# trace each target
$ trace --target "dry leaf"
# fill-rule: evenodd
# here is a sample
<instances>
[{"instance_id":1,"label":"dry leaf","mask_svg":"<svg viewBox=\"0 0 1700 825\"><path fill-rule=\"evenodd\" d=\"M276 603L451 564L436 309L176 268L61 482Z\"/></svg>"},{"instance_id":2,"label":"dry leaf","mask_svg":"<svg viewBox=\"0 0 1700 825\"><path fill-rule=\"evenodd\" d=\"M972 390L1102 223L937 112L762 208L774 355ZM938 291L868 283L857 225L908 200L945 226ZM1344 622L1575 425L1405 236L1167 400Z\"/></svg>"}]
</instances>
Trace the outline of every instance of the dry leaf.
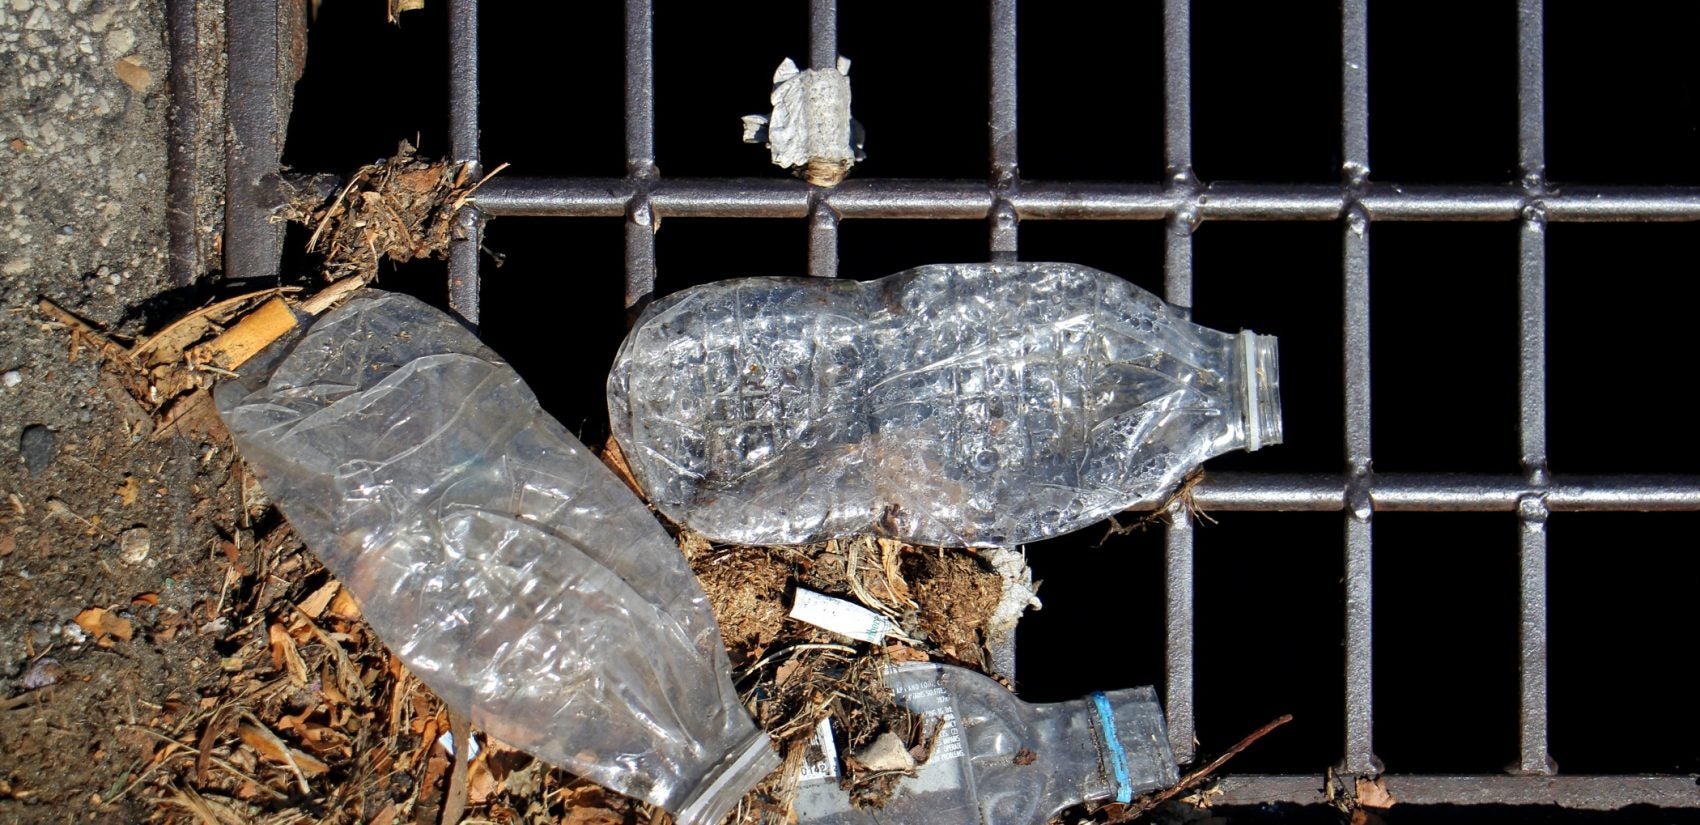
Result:
<instances>
[{"instance_id":1,"label":"dry leaf","mask_svg":"<svg viewBox=\"0 0 1700 825\"><path fill-rule=\"evenodd\" d=\"M319 619L332 599L340 589L340 583L332 579L322 586L297 605L298 610L313 619Z\"/></svg>"},{"instance_id":2,"label":"dry leaf","mask_svg":"<svg viewBox=\"0 0 1700 825\"><path fill-rule=\"evenodd\" d=\"M132 475L126 473L123 483L117 485L115 492L123 506L129 506L134 504L138 496L140 487Z\"/></svg>"},{"instance_id":3,"label":"dry leaf","mask_svg":"<svg viewBox=\"0 0 1700 825\"><path fill-rule=\"evenodd\" d=\"M1379 777L1373 780L1361 777L1356 780L1356 803L1361 807L1384 809L1392 807L1397 801L1385 788L1385 778Z\"/></svg>"},{"instance_id":4,"label":"dry leaf","mask_svg":"<svg viewBox=\"0 0 1700 825\"><path fill-rule=\"evenodd\" d=\"M158 605L160 599L157 593L153 592L147 592L138 595L132 598L132 606L154 606Z\"/></svg>"},{"instance_id":5,"label":"dry leaf","mask_svg":"<svg viewBox=\"0 0 1700 825\"><path fill-rule=\"evenodd\" d=\"M295 731L297 735L301 735L299 729L303 724L305 719L313 712L313 708L310 707L295 714L281 714L273 723L276 728L283 731Z\"/></svg>"},{"instance_id":6,"label":"dry leaf","mask_svg":"<svg viewBox=\"0 0 1700 825\"><path fill-rule=\"evenodd\" d=\"M332 600L328 609L330 614L337 618L352 621L360 618L361 614L358 605L347 590L339 590Z\"/></svg>"},{"instance_id":7,"label":"dry leaf","mask_svg":"<svg viewBox=\"0 0 1700 825\"><path fill-rule=\"evenodd\" d=\"M930 658L925 652L900 644L894 644L886 647L886 652L893 662L930 662Z\"/></svg>"},{"instance_id":8,"label":"dry leaf","mask_svg":"<svg viewBox=\"0 0 1700 825\"><path fill-rule=\"evenodd\" d=\"M249 722L238 726L238 736L262 757L268 761L288 767L299 774L316 776L328 772L328 766L318 759L302 751L290 747L276 734L260 725ZM310 792L302 779L303 793Z\"/></svg>"},{"instance_id":9,"label":"dry leaf","mask_svg":"<svg viewBox=\"0 0 1700 825\"><path fill-rule=\"evenodd\" d=\"M337 692L346 697L351 697L364 703L367 693L365 684L360 680L359 670L336 639L312 622L303 618L302 623L330 653L335 665L335 684Z\"/></svg>"},{"instance_id":10,"label":"dry leaf","mask_svg":"<svg viewBox=\"0 0 1700 825\"><path fill-rule=\"evenodd\" d=\"M568 810L566 815L561 821L562 825L623 825L625 817L617 812L604 808L573 808Z\"/></svg>"},{"instance_id":11,"label":"dry leaf","mask_svg":"<svg viewBox=\"0 0 1700 825\"><path fill-rule=\"evenodd\" d=\"M277 764L289 764L288 746L273 732L255 724L243 723L238 728L238 736L263 757Z\"/></svg>"},{"instance_id":12,"label":"dry leaf","mask_svg":"<svg viewBox=\"0 0 1700 825\"><path fill-rule=\"evenodd\" d=\"M332 671L330 662L323 663L319 672L320 691L324 697L334 704L345 704L349 703L349 698L337 685L335 675Z\"/></svg>"},{"instance_id":13,"label":"dry leaf","mask_svg":"<svg viewBox=\"0 0 1700 825\"><path fill-rule=\"evenodd\" d=\"M618 478L629 488L641 498L645 495L633 476L628 463L618 442L611 434L607 439L600 456L604 464L615 473Z\"/></svg>"},{"instance_id":14,"label":"dry leaf","mask_svg":"<svg viewBox=\"0 0 1700 825\"><path fill-rule=\"evenodd\" d=\"M295 643L281 623L273 623L268 630L268 636L273 664L277 669L287 671L292 684L298 687L304 685L308 682L306 667L297 650Z\"/></svg>"},{"instance_id":15,"label":"dry leaf","mask_svg":"<svg viewBox=\"0 0 1700 825\"><path fill-rule=\"evenodd\" d=\"M325 752L336 750L346 751L352 740L349 735L338 729L323 725L309 722L302 727L303 739L305 743L313 747L315 751Z\"/></svg>"},{"instance_id":16,"label":"dry leaf","mask_svg":"<svg viewBox=\"0 0 1700 825\"><path fill-rule=\"evenodd\" d=\"M142 64L139 58L132 56L122 58L115 62L113 70L117 77L134 92L145 92L151 84L151 74Z\"/></svg>"},{"instance_id":17,"label":"dry leaf","mask_svg":"<svg viewBox=\"0 0 1700 825\"><path fill-rule=\"evenodd\" d=\"M195 815L196 819L204 825L223 825L214 810L206 804L202 797L192 789L173 789L173 796L168 800Z\"/></svg>"},{"instance_id":18,"label":"dry leaf","mask_svg":"<svg viewBox=\"0 0 1700 825\"><path fill-rule=\"evenodd\" d=\"M620 825L626 821L623 816L604 806L607 798L602 789L595 786L586 785L569 791L561 791L561 799L567 815L561 821L562 825Z\"/></svg>"},{"instance_id":19,"label":"dry leaf","mask_svg":"<svg viewBox=\"0 0 1700 825\"><path fill-rule=\"evenodd\" d=\"M487 748L468 763L468 804L475 806L482 805L502 790L502 783L496 779L488 764L489 754Z\"/></svg>"},{"instance_id":20,"label":"dry leaf","mask_svg":"<svg viewBox=\"0 0 1700 825\"><path fill-rule=\"evenodd\" d=\"M129 620L119 617L103 608L89 608L80 612L74 619L77 625L95 639L96 643L103 647L111 647L111 639L116 638L123 641L129 641L133 636L133 626Z\"/></svg>"}]
</instances>

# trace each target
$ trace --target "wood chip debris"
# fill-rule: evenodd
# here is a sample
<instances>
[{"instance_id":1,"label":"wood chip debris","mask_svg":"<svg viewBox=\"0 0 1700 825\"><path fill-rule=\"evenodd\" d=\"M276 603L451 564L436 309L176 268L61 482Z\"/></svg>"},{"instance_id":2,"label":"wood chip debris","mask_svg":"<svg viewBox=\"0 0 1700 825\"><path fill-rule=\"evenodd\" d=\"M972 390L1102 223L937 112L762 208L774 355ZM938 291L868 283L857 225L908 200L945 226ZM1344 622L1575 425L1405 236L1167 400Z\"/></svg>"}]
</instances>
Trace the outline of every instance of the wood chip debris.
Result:
<instances>
[{"instance_id":1,"label":"wood chip debris","mask_svg":"<svg viewBox=\"0 0 1700 825\"><path fill-rule=\"evenodd\" d=\"M298 193L303 199L287 205L280 216L311 228L306 250L324 257L323 274L330 282L353 277L369 282L378 277L382 261L401 263L424 258L446 258L451 243L456 239L460 210L482 184L506 167L505 163L475 181L470 165L420 159L412 145L402 142L395 155L356 170L328 202L316 202L317 194L304 190Z\"/></svg>"},{"instance_id":2,"label":"wood chip debris","mask_svg":"<svg viewBox=\"0 0 1700 825\"><path fill-rule=\"evenodd\" d=\"M278 287L220 299L186 313L137 342L128 344L43 296L36 305L45 327L67 332L71 362L90 350L102 358L107 396L122 412L132 439L180 434L222 435L206 390L219 378L230 377L260 351L295 328L301 315L318 315L379 276L382 263L446 257L457 232L457 217L480 186L507 166L503 164L475 181L470 165L420 159L412 146L403 142L394 156L358 169L333 196L322 201L312 186L292 191L295 198L280 211L280 219L303 222L312 228L307 251L322 255L321 286L315 291L296 286ZM411 1L392 6L392 14L415 7Z\"/></svg>"}]
</instances>

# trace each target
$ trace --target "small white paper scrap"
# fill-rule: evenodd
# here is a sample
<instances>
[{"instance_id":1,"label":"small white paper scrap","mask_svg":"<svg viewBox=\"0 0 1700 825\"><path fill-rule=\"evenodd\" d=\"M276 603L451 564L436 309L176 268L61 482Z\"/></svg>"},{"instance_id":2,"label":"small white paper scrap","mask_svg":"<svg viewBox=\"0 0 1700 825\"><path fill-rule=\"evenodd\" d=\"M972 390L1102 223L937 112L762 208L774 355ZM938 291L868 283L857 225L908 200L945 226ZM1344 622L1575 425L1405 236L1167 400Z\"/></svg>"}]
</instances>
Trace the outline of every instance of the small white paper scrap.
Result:
<instances>
[{"instance_id":1,"label":"small white paper scrap","mask_svg":"<svg viewBox=\"0 0 1700 825\"><path fill-rule=\"evenodd\" d=\"M831 597L799 587L789 617L796 619L852 639L878 644L899 630L892 621L886 617L855 603Z\"/></svg>"}]
</instances>

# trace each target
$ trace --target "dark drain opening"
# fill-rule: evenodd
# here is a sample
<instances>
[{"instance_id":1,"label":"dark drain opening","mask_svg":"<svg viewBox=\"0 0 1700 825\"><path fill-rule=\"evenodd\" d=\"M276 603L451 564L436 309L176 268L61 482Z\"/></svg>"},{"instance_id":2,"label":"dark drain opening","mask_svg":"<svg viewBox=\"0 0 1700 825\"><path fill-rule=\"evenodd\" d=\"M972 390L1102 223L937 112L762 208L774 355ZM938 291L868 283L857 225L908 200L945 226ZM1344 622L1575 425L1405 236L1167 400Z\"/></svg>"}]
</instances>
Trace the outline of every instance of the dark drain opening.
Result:
<instances>
[{"instance_id":1,"label":"dark drain opening","mask_svg":"<svg viewBox=\"0 0 1700 825\"><path fill-rule=\"evenodd\" d=\"M1393 771L1497 772L1515 749L1515 520L1507 515L1379 514L1375 525L1377 748ZM1700 770L1695 717L1669 666L1698 628L1687 606L1695 515L1557 515L1551 523L1552 750L1565 773ZM1516 227L1376 224L1371 237L1377 469L1515 472L1515 345ZM1300 719L1235 764L1236 772L1315 773L1338 758L1342 736L1340 515L1223 512L1197 532L1197 702L1201 751L1211 753L1283 711ZM1693 471L1700 454L1669 410L1694 288L1677 278L1697 239L1694 225L1617 227L1550 225L1551 425L1556 472ZM1282 336L1287 445L1253 456L1226 456L1212 471L1339 473L1342 447L1338 223L1207 223L1195 237L1197 318L1226 329L1248 327ZM1335 180L1338 160L1338 18L1222 15L1194 8L1198 155L1204 173L1268 181ZM498 219L485 242L508 259L501 269L485 262L484 336L519 367L555 415L594 444L605 432L602 380L621 331L622 223L617 219ZM617 174L621 168L619 13L489 5L483 25L485 162L514 161L510 175ZM346 172L417 134L427 155L445 152L442 5L407 15L399 32L326 3L297 102L286 159L299 170ZM1028 548L1048 606L1022 625L1019 682L1030 699L1163 681L1162 532L1117 537L1095 550L1100 530ZM871 159L857 176L984 177L984 84L963 80L983 61L983 19L964 29L957 13L906 7L911 32L897 37L846 10L841 49L856 61L857 114L869 122ZM736 143L735 117L761 108L775 43L803 58L797 15L763 18L690 17L662 2L657 10L658 163L666 174L774 177L760 149ZM1023 166L1090 177L1093 152L1130 153L1119 179L1157 180L1161 148L1146 110L1128 141L1098 132L1082 146L1080 129L1042 116L1105 105L1102 83L1029 56L1068 54L1066 27L1052 20L1049 36L1022 34ZM721 277L806 270L803 222L667 218L657 239L661 292ZM1417 178L1503 182L1506 117L1516 100L1497 77L1481 100L1446 122L1476 139L1442 142L1376 103L1371 155ZM869 278L926 261L984 259L987 228L980 221L844 221L839 242L844 275ZM1026 222L1021 255L1095 262L1153 289L1162 285L1161 224ZM1398 57L1427 49L1422 33L1372 22L1373 87L1417 93L1434 67ZM930 95L922 124L886 120L918 111L913 67L927 65L916 32L941 32L973 67L939 75L974 92ZM1693 146L1687 76L1653 72L1641 80L1668 105L1635 113L1664 146ZM753 78L667 45L681 39L763 50ZM1557 119L1552 142L1575 158L1615 122ZM384 283L443 300L440 264L386 274ZM1548 48L1549 74L1570 78L1598 57L1557 36ZM740 105L732 110L692 90L733 83ZM378 100L349 78L391 78ZM1266 62L1273 74L1251 90L1238 84ZM1509 33L1495 22L1492 48L1510 51ZM1149 105L1141 77L1124 105ZM540 104L572 113L566 118L536 116ZM1129 42L1159 42L1148 27Z\"/></svg>"},{"instance_id":2,"label":"dark drain opening","mask_svg":"<svg viewBox=\"0 0 1700 825\"><path fill-rule=\"evenodd\" d=\"M505 255L503 266L485 265L481 338L510 362L535 391L544 407L587 445L600 448L608 434L605 380L626 327L621 283L622 221L616 218L563 221L518 218L489 223L484 243Z\"/></svg>"},{"instance_id":3,"label":"dark drain opening","mask_svg":"<svg viewBox=\"0 0 1700 825\"><path fill-rule=\"evenodd\" d=\"M414 143L422 157L439 157L448 153L447 60L447 3L427 3L422 10L403 14L401 26L387 24L381 4L334 2L320 4L308 35L308 62L297 87L282 159L285 166L299 171L345 175L357 167L394 154L400 140Z\"/></svg>"},{"instance_id":4,"label":"dark drain opening","mask_svg":"<svg viewBox=\"0 0 1700 825\"><path fill-rule=\"evenodd\" d=\"M656 294L664 295L697 285L725 279L728 272L737 272L739 276L793 276L807 272L807 227L803 222L772 219L735 220L694 218L670 218L663 221L663 227L656 237L657 274Z\"/></svg>"}]
</instances>

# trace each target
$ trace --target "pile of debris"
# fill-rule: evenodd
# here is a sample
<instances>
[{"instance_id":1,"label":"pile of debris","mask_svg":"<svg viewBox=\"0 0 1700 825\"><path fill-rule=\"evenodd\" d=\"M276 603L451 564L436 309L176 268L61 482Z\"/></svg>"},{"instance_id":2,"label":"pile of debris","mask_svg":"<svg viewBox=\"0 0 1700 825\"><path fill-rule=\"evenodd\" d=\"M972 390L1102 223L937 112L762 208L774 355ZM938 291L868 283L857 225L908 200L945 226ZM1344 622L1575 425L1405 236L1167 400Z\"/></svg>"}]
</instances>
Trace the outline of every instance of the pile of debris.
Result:
<instances>
[{"instance_id":1,"label":"pile of debris","mask_svg":"<svg viewBox=\"0 0 1700 825\"><path fill-rule=\"evenodd\" d=\"M471 729L416 680L367 625L353 596L308 551L243 468L245 539L226 542L227 590L236 595L184 620L215 641L222 679L195 698L170 704L133 727L144 753L115 796L144 795L155 800L165 822L450 822L465 816L497 823L567 822L582 825L671 821L665 812L580 779ZM716 545L681 525L669 528L706 594L722 634L739 698L777 747L783 765L745 797L732 820L742 825L796 820L792 805L804 767L823 760L823 735L843 758L839 784L859 806L878 807L931 753L941 728L898 702L884 680L893 664L940 661L1006 681L996 650L1010 647L1014 620L1035 596L1020 556L1003 551L919 547L871 535L801 546ZM445 255L462 208L478 186L467 166L421 161L405 143L395 157L361 168L328 201L296 203L287 216L313 228L308 250L322 256L325 286L311 296L283 287L230 298L193 311L143 341L126 346L45 299L39 307L48 321L69 330L73 357L84 347L96 350L135 440L188 428L228 445L207 390L296 325L300 314L317 314L376 279L380 262ZM886 632L855 640L795 617L799 592L875 616ZM1104 806L1073 818L1112 822L1138 815L1204 778L1199 776L1141 803ZM611 438L602 460L643 497ZM129 628L90 614L88 633L122 638Z\"/></svg>"},{"instance_id":2,"label":"pile of debris","mask_svg":"<svg viewBox=\"0 0 1700 825\"><path fill-rule=\"evenodd\" d=\"M142 757L107 803L133 795L153 798L164 822L350 822L455 821L461 814L495 822L569 822L584 825L668 821L666 813L587 782L476 732L457 771L456 718L409 672L362 620L359 605L305 548L244 467L244 533L225 543L228 597L183 621L221 652L217 687L165 707L133 728ZM829 719L846 754L844 785L862 803L877 804L902 778L856 758L883 734L894 734L915 762L924 762L936 731L896 703L882 676L893 662L942 661L990 673L994 621L1005 594L1005 579L974 551L924 548L868 537L798 547L716 546L686 529L674 528L677 543L705 589L723 634L740 697L777 746L784 766L748 795L734 820L745 824L786 819L802 764L820 758L817 731ZM477 187L464 166L421 161L406 144L395 157L362 168L326 203L296 203L288 215L313 229L308 247L323 258L324 287L309 296L302 288L275 288L224 299L189 312L141 342L120 341L45 299L38 305L45 322L68 331L72 357L93 350L133 440L187 431L230 448L208 390L294 326L300 314L318 314L377 278L378 262L445 255L460 207ZM886 643L855 642L787 615L796 588L857 603L886 617L895 631ZM89 615L90 632L122 637L128 626L109 630L106 616ZM611 441L605 460L619 472L623 465Z\"/></svg>"},{"instance_id":3,"label":"pile of debris","mask_svg":"<svg viewBox=\"0 0 1700 825\"><path fill-rule=\"evenodd\" d=\"M462 208L483 183L506 168L506 163L474 182L470 165L418 159L415 148L404 140L395 155L357 169L331 201L322 203L309 188L298 192L300 199L285 206L279 217L313 228L307 243L307 252L322 256L322 273L329 282L355 277L363 284L376 279L384 260L402 264L416 259L444 258L452 241L456 239L456 223Z\"/></svg>"}]
</instances>

